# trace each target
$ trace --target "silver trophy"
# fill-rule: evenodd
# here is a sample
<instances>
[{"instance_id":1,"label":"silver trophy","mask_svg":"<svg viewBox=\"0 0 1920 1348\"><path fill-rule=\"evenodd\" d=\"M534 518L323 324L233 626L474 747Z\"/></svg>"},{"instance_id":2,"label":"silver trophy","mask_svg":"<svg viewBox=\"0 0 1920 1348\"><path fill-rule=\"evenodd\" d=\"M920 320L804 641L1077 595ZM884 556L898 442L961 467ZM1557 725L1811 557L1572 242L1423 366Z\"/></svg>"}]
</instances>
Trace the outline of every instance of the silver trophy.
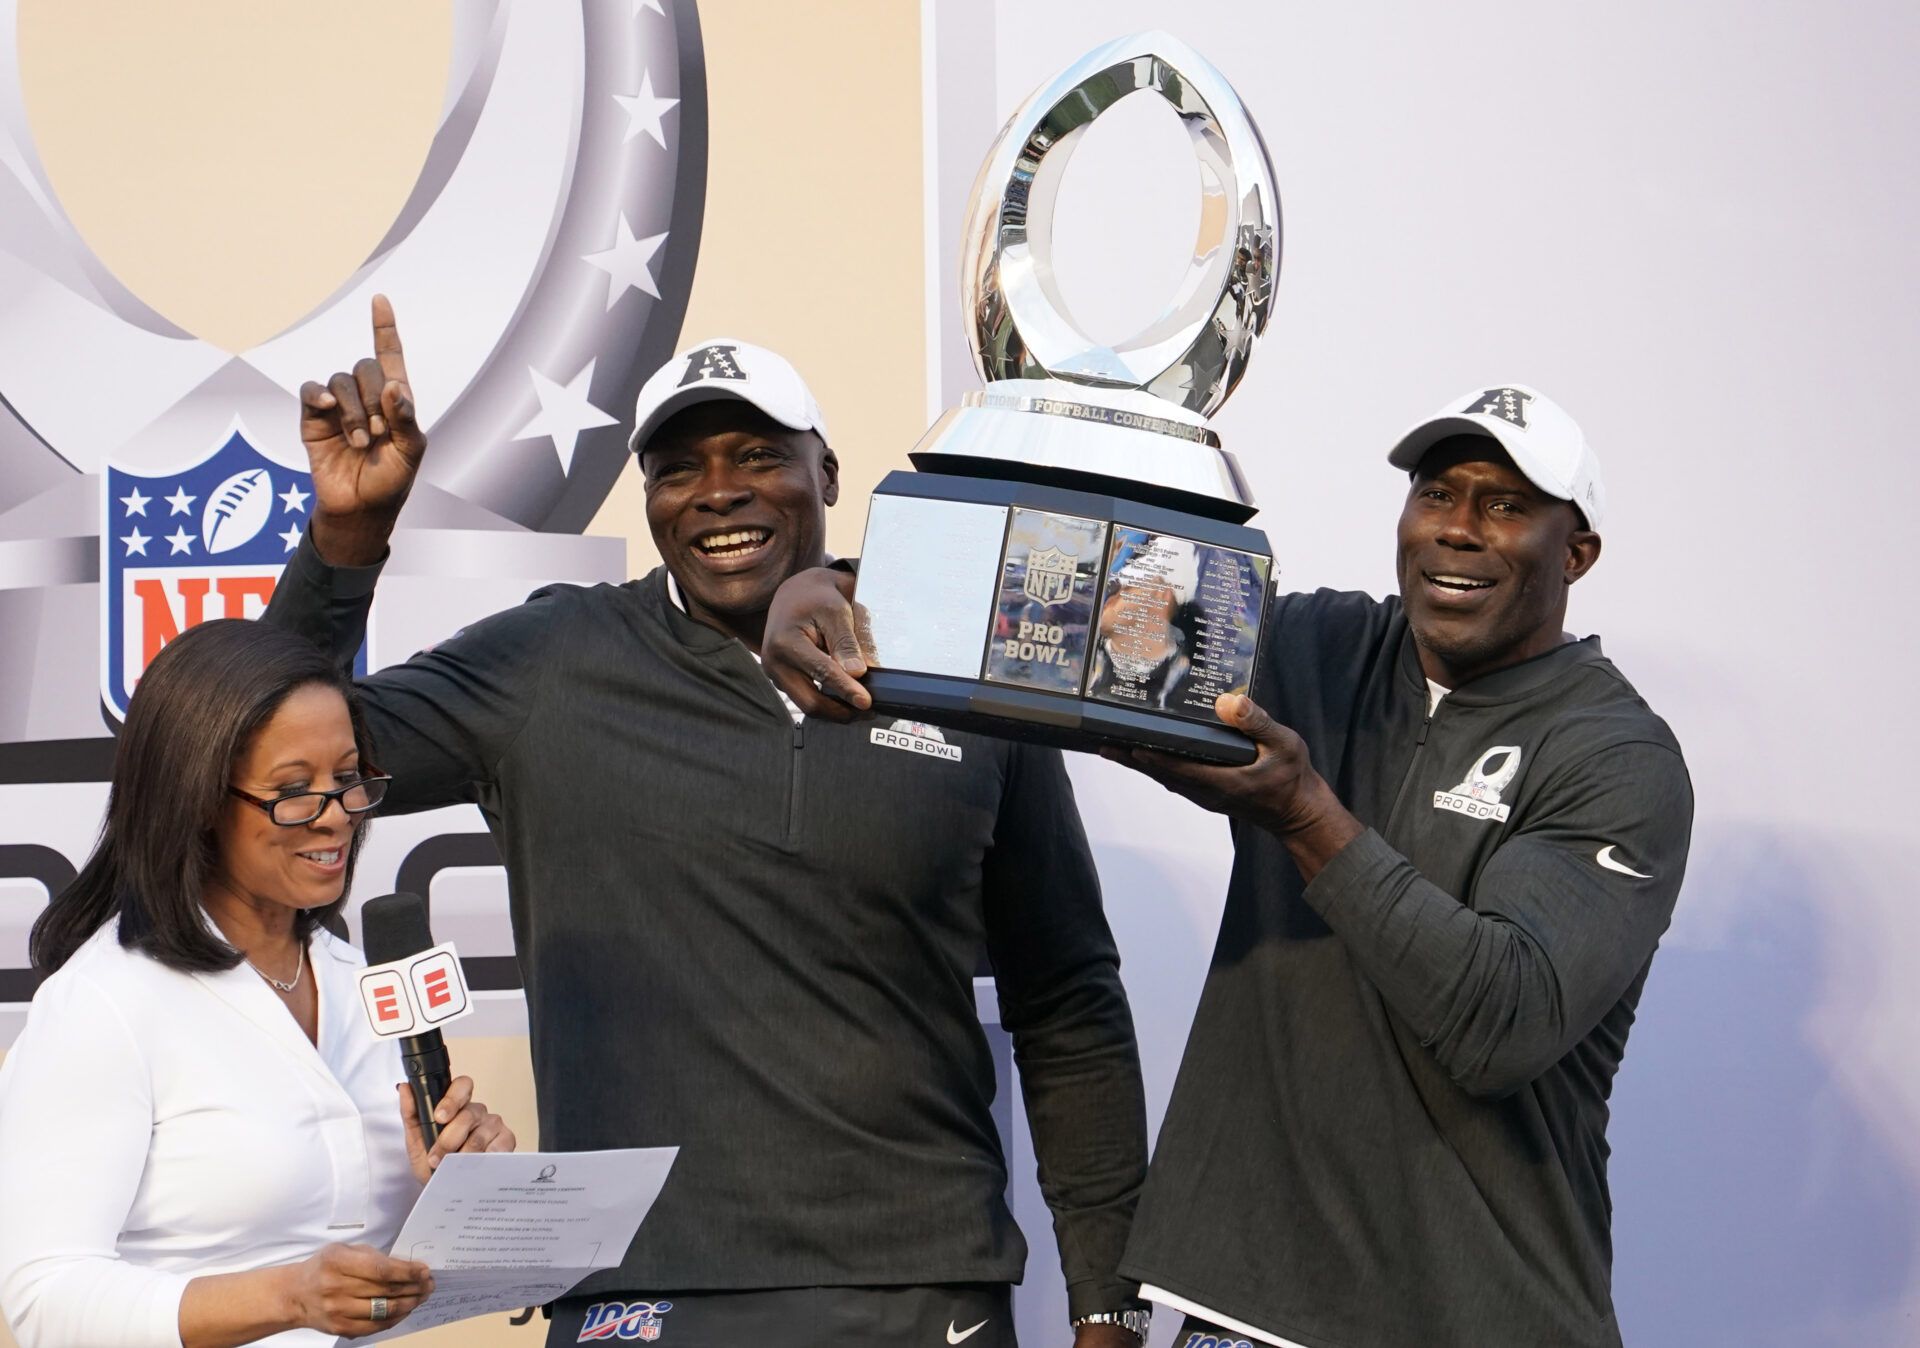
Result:
<instances>
[{"instance_id":1,"label":"silver trophy","mask_svg":"<svg viewBox=\"0 0 1920 1348\"><path fill-rule=\"evenodd\" d=\"M868 684L878 709L944 725L1087 749L1105 742L1156 747L1229 764L1251 761L1253 745L1214 714L1218 694L1250 690L1273 575L1265 534L1246 525L1257 509L1236 461L1207 423L1237 384L1270 311L1281 235L1271 164L1255 125L1224 78L1192 49L1163 33L1124 37L1090 52L1030 97L1003 131L975 183L964 244L962 291L969 343L985 385L936 422L909 457L918 471L889 473L872 498L855 599L871 645ZM1201 171L1201 234L1173 302L1147 329L1112 347L1092 341L1069 319L1053 267L1053 211L1068 159L1092 122L1124 97L1148 89L1168 102L1188 132Z\"/></svg>"}]
</instances>

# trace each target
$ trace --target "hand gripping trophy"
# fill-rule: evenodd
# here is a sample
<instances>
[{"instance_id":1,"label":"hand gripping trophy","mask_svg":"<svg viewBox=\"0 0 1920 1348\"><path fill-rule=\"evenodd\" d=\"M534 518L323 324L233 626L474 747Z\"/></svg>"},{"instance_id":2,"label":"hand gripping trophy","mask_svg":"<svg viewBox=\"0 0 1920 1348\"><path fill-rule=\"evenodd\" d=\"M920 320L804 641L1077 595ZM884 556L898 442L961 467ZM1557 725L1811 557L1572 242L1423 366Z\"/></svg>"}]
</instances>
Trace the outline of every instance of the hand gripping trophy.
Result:
<instances>
[{"instance_id":1,"label":"hand gripping trophy","mask_svg":"<svg viewBox=\"0 0 1920 1348\"><path fill-rule=\"evenodd\" d=\"M937 421L909 457L918 471L889 473L872 499L856 595L870 647L868 686L879 709L937 723L1086 749L1104 742L1149 746L1231 764L1252 761L1253 744L1214 714L1216 696L1249 691L1272 579L1271 549L1264 534L1245 525L1256 510L1237 463L1207 423L1236 386L1268 318L1279 257L1279 217L1271 164L1256 128L1223 76L1189 47L1162 33L1117 39L1086 55L1029 98L1003 132L976 180L965 238L962 287L970 347L986 385ZM1111 347L1092 341L1069 319L1053 268L1053 212L1067 163L1088 127L1113 104L1142 89L1158 94L1181 118L1198 161L1203 199L1200 236L1172 303L1148 328Z\"/></svg>"}]
</instances>

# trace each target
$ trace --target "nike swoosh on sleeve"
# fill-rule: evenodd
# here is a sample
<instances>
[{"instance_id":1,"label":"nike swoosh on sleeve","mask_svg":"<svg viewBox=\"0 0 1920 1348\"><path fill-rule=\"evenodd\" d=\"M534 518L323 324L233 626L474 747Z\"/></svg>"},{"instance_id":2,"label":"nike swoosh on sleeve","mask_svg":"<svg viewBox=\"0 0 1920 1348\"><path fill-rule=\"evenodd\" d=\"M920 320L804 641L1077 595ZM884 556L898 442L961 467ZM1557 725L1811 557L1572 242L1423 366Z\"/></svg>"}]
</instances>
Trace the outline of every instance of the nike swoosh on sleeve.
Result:
<instances>
[{"instance_id":1,"label":"nike swoosh on sleeve","mask_svg":"<svg viewBox=\"0 0 1920 1348\"><path fill-rule=\"evenodd\" d=\"M948 1345L956 1345L965 1341L986 1325L990 1321L984 1320L963 1331L956 1331L953 1323L950 1319L946 1337Z\"/></svg>"},{"instance_id":2,"label":"nike swoosh on sleeve","mask_svg":"<svg viewBox=\"0 0 1920 1348\"><path fill-rule=\"evenodd\" d=\"M1595 861L1604 869L1636 878L1648 879L1652 877L1634 870L1612 856L1616 845L1607 845L1595 853Z\"/></svg>"}]
</instances>

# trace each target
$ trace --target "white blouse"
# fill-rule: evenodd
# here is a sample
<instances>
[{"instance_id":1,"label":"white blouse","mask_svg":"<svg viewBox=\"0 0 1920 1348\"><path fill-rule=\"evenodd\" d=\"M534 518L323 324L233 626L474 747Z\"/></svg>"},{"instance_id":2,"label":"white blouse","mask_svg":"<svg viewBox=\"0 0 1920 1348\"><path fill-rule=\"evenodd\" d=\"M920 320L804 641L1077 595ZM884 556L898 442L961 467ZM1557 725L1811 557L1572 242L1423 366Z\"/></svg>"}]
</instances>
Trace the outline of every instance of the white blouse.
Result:
<instances>
[{"instance_id":1,"label":"white blouse","mask_svg":"<svg viewBox=\"0 0 1920 1348\"><path fill-rule=\"evenodd\" d=\"M311 939L308 969L319 990L317 1048L265 982L245 962L223 973L182 973L117 944L117 923L109 923L38 989L24 1029L0 1068L0 1304L22 1348L179 1348L178 1306L190 1278L302 1260L330 1241L389 1247L420 1189L408 1164L395 1084L404 1078L396 1044L372 1035L356 989L361 953L322 931ZM333 1336L299 1329L260 1342L285 1346L331 1344Z\"/></svg>"}]
</instances>

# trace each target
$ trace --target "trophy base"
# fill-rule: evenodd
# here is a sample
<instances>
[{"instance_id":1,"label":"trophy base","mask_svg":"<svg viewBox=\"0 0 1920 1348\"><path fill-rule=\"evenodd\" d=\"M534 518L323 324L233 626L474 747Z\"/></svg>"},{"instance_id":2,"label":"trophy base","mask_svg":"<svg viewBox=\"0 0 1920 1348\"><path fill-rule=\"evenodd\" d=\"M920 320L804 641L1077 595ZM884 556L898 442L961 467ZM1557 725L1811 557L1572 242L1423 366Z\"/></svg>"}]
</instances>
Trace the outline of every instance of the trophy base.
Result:
<instances>
[{"instance_id":1,"label":"trophy base","mask_svg":"<svg viewBox=\"0 0 1920 1348\"><path fill-rule=\"evenodd\" d=\"M874 669L864 681L880 714L903 716L948 728L1093 753L1105 746L1148 748L1229 766L1244 766L1256 758L1256 747L1242 734L1226 727L1176 719L975 680Z\"/></svg>"},{"instance_id":2,"label":"trophy base","mask_svg":"<svg viewBox=\"0 0 1920 1348\"><path fill-rule=\"evenodd\" d=\"M1250 692L1271 581L1271 550L1264 535L1245 526L1100 492L1002 478L894 472L872 497L855 601L869 666L867 685L882 710L943 726L1085 750L1108 744L1151 748L1227 764L1246 764L1256 756L1252 742L1220 720L1214 708L1220 694Z\"/></svg>"}]
</instances>

